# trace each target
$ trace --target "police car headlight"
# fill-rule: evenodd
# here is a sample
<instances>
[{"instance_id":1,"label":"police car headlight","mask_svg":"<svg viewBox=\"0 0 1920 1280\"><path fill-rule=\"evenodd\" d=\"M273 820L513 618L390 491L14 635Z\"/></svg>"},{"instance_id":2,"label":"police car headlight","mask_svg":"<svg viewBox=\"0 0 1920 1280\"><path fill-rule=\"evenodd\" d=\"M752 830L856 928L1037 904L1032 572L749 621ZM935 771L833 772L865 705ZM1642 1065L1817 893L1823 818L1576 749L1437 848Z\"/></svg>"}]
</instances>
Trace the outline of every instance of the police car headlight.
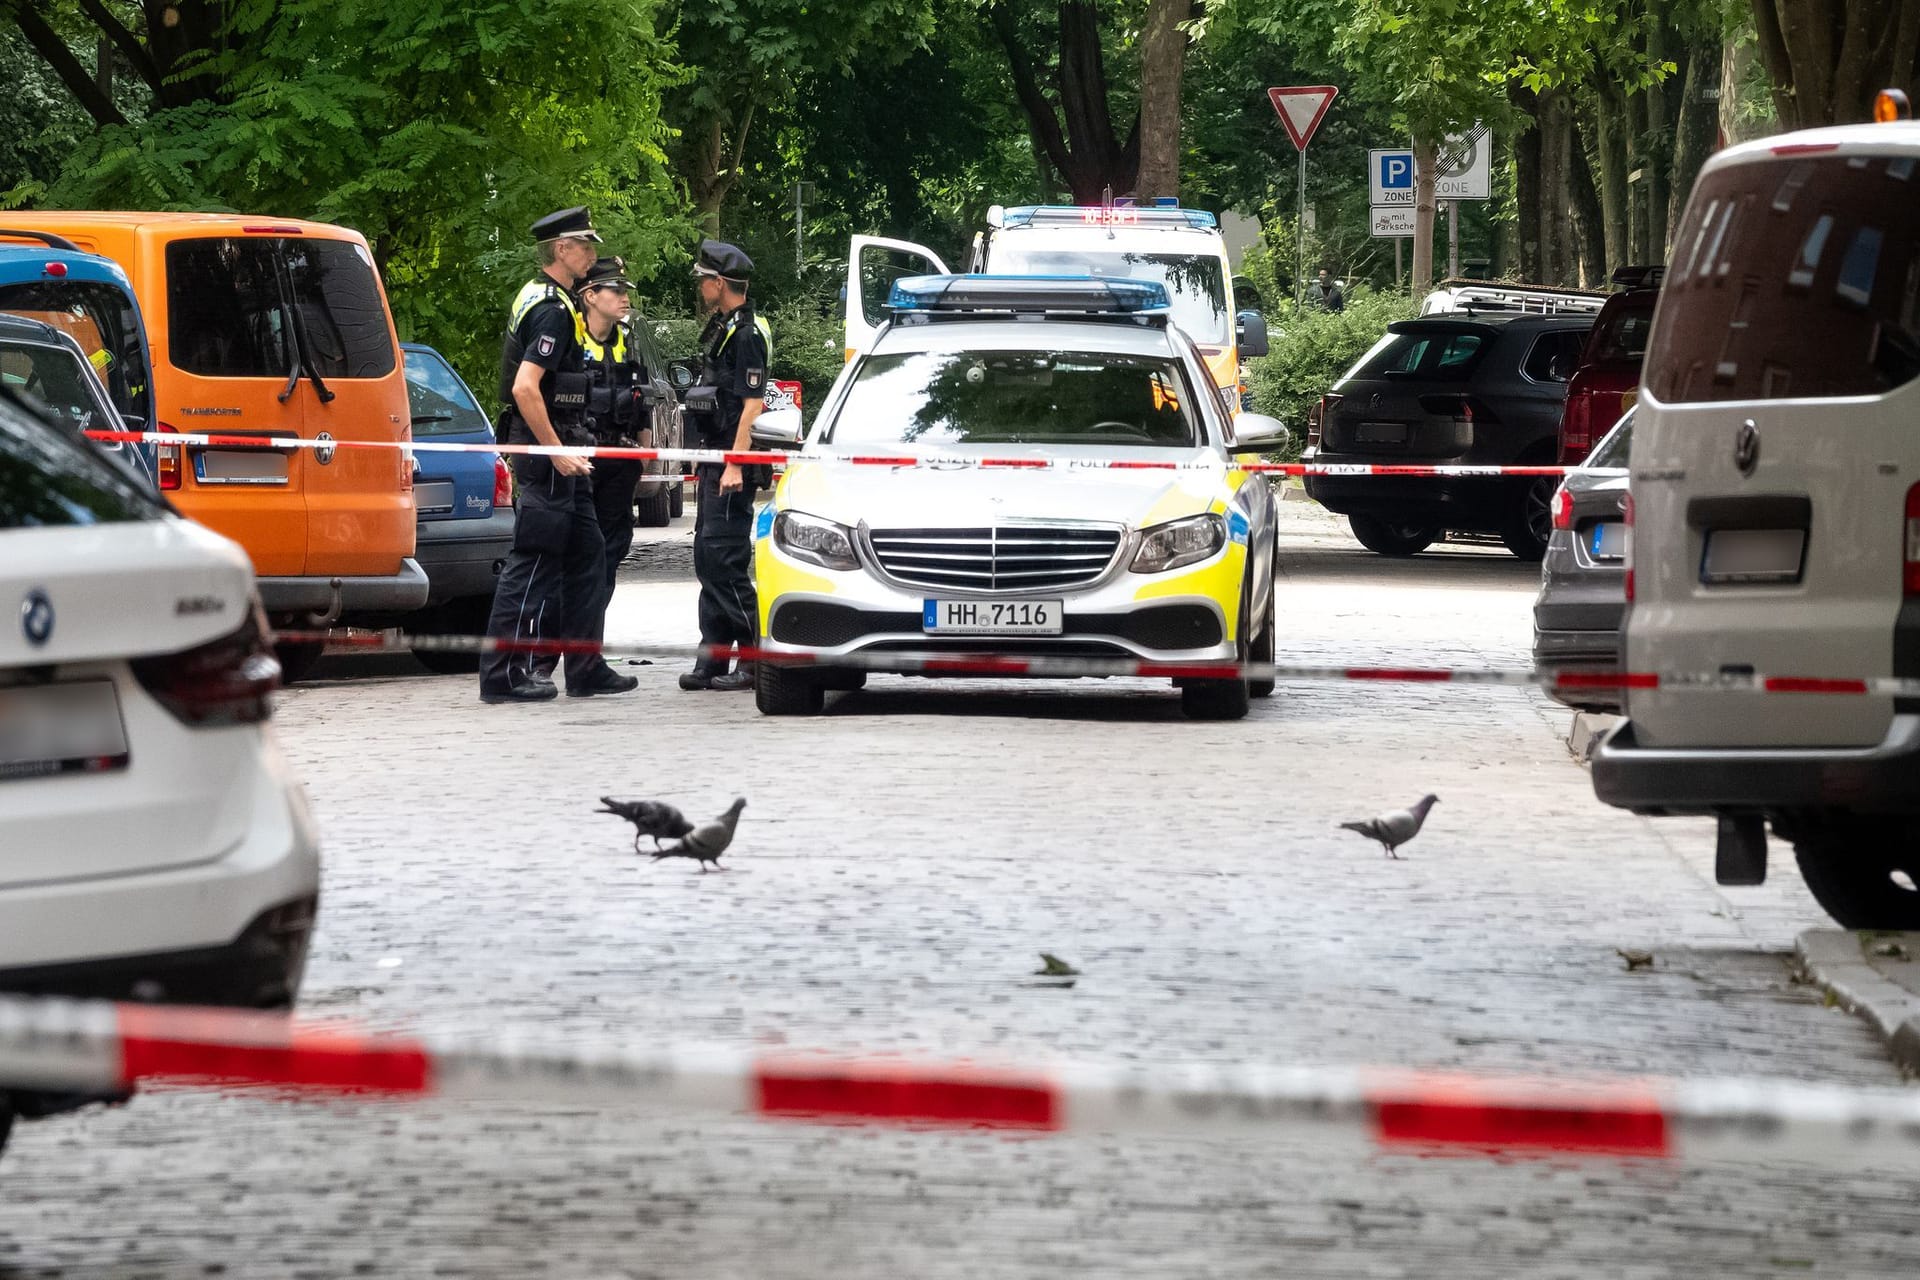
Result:
<instances>
[{"instance_id":1,"label":"police car headlight","mask_svg":"<svg viewBox=\"0 0 1920 1280\"><path fill-rule=\"evenodd\" d=\"M1226 543L1226 522L1220 515L1210 513L1157 525L1145 531L1130 568L1135 573L1157 573L1202 561L1217 553Z\"/></svg>"},{"instance_id":2,"label":"police car headlight","mask_svg":"<svg viewBox=\"0 0 1920 1280\"><path fill-rule=\"evenodd\" d=\"M775 519L772 536L776 547L797 559L836 570L851 570L859 567L850 530L836 523L795 511L783 511Z\"/></svg>"}]
</instances>

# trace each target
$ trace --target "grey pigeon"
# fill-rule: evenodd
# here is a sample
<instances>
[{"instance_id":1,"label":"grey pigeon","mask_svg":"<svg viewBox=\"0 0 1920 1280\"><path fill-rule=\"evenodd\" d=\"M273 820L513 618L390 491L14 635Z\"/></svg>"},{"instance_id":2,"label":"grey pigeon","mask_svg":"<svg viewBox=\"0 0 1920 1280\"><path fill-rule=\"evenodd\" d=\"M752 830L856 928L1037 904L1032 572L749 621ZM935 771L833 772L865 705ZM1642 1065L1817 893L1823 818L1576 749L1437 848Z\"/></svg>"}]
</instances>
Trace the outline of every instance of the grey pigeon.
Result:
<instances>
[{"instance_id":1,"label":"grey pigeon","mask_svg":"<svg viewBox=\"0 0 1920 1280\"><path fill-rule=\"evenodd\" d=\"M1381 843L1390 858L1398 858L1397 848L1409 842L1421 829L1430 809L1437 801L1437 796L1428 794L1410 808L1388 812L1365 820L1341 823L1341 828L1357 832Z\"/></svg>"},{"instance_id":2,"label":"grey pigeon","mask_svg":"<svg viewBox=\"0 0 1920 1280\"><path fill-rule=\"evenodd\" d=\"M664 803L646 800L632 801L619 801L603 795L601 802L604 807L594 812L617 815L633 824L636 830L635 841L635 853L640 852L640 841L643 836L651 836L658 851L663 839L676 839L684 837L693 831L693 826L677 808Z\"/></svg>"},{"instance_id":3,"label":"grey pigeon","mask_svg":"<svg viewBox=\"0 0 1920 1280\"><path fill-rule=\"evenodd\" d=\"M686 857L694 859L699 863L701 872L706 873L708 861L719 867L718 859L732 841L740 814L748 802L738 797L722 816L710 822L702 824L684 835L679 844L654 852L651 856L654 861L670 857Z\"/></svg>"}]
</instances>

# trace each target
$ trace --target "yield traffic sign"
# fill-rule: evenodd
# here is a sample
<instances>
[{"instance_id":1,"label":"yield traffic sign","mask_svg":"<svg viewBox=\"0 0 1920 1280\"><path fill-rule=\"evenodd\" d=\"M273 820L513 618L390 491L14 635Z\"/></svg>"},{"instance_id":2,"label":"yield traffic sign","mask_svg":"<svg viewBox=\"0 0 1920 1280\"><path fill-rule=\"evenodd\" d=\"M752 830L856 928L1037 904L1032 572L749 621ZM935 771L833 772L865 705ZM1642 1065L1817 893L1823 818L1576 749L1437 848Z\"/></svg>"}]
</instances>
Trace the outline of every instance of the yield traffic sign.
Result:
<instances>
[{"instance_id":1,"label":"yield traffic sign","mask_svg":"<svg viewBox=\"0 0 1920 1280\"><path fill-rule=\"evenodd\" d=\"M1298 86L1294 87L1270 87L1267 92L1280 120L1297 149L1304 152L1338 92L1336 86Z\"/></svg>"}]
</instances>

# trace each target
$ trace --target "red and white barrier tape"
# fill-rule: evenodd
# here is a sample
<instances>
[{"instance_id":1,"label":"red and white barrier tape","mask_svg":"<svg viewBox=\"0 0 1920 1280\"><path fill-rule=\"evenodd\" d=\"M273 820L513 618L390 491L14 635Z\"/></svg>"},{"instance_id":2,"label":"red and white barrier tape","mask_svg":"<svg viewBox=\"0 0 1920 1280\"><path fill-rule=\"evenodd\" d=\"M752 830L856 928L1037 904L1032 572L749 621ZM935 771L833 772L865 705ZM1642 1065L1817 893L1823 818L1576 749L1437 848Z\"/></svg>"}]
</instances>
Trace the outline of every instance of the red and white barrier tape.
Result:
<instances>
[{"instance_id":1,"label":"red and white barrier tape","mask_svg":"<svg viewBox=\"0 0 1920 1280\"><path fill-rule=\"evenodd\" d=\"M1545 688L1565 692L1654 689L1728 693L1920 697L1920 678L1894 677L1839 678L1754 674L1663 673L1579 670L1166 661L1120 657L1017 655L972 652L862 651L838 655L826 651L535 639L524 640L468 635L412 635L398 630L277 630L276 642L311 643L370 651L432 650L442 652L633 656L675 659L734 659L792 667L823 667L880 674L1033 677L1139 677L1161 679L1230 679L1439 684Z\"/></svg>"},{"instance_id":2,"label":"red and white barrier tape","mask_svg":"<svg viewBox=\"0 0 1920 1280\"><path fill-rule=\"evenodd\" d=\"M783 468L798 460L890 468L1104 471L1204 471L1221 469L1218 460L1103 459L941 454L865 454L819 453L800 455L784 452L606 446L488 445L427 441L361 441L205 433L88 431L87 436L98 441L261 451L305 449L390 449L421 453L476 453L712 464L767 465ZM1294 476L1513 477L1563 476L1576 468L1556 465L1507 466L1388 464L1324 464L1247 462L1233 464L1235 470L1261 474Z\"/></svg>"},{"instance_id":3,"label":"red and white barrier tape","mask_svg":"<svg viewBox=\"0 0 1920 1280\"><path fill-rule=\"evenodd\" d=\"M573 1054L528 1037L465 1045L402 1037L376 1037L244 1011L0 998L0 1088L116 1092L145 1086L262 1087L277 1095L343 1095L613 1106L686 1116L755 1117L846 1124L1073 1133L1312 1138L1318 1153L1363 1156L1384 1151L1511 1156L1603 1155L1671 1159L1756 1158L1822 1161L1850 1169L1920 1166L1920 1092L1750 1080L1563 1080L1466 1076L1381 1069L1196 1065L1153 1067L1069 1063L1028 1069L904 1058L856 1058L724 1048L645 1048Z\"/></svg>"}]
</instances>

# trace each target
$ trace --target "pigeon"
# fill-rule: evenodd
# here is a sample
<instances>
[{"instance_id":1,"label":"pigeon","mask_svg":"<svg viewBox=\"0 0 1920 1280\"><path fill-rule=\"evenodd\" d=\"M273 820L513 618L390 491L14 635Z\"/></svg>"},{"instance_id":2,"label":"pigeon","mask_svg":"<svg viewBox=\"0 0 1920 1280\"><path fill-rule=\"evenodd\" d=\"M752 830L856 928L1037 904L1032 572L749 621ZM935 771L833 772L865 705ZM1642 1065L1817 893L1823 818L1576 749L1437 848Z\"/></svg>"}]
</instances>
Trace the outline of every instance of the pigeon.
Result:
<instances>
[{"instance_id":1,"label":"pigeon","mask_svg":"<svg viewBox=\"0 0 1920 1280\"><path fill-rule=\"evenodd\" d=\"M1081 972L1058 957L1048 953L1040 953L1044 968L1035 972L1035 976L1062 977L1077 976Z\"/></svg>"},{"instance_id":2,"label":"pigeon","mask_svg":"<svg viewBox=\"0 0 1920 1280\"><path fill-rule=\"evenodd\" d=\"M1655 958L1652 953L1644 950L1615 948L1616 952L1623 960L1628 971L1653 967Z\"/></svg>"},{"instance_id":3,"label":"pigeon","mask_svg":"<svg viewBox=\"0 0 1920 1280\"><path fill-rule=\"evenodd\" d=\"M1381 843L1389 858L1400 858L1395 849L1413 839L1422 827L1430 809L1437 801L1437 796L1428 794L1410 808L1381 814L1366 820L1341 823L1341 828L1357 832Z\"/></svg>"},{"instance_id":4,"label":"pigeon","mask_svg":"<svg viewBox=\"0 0 1920 1280\"><path fill-rule=\"evenodd\" d=\"M619 801L603 795L601 802L604 807L593 812L618 815L636 827L635 852L640 853L640 841L643 836L651 836L658 851L664 838L676 839L687 836L694 828L677 808L664 803L644 800L636 801Z\"/></svg>"},{"instance_id":5,"label":"pigeon","mask_svg":"<svg viewBox=\"0 0 1920 1280\"><path fill-rule=\"evenodd\" d=\"M657 850L651 855L654 862L669 857L686 857L694 859L700 864L700 871L704 874L710 861L717 869L719 856L728 848L734 836L739 817L747 802L738 797L723 815L686 833L677 845Z\"/></svg>"}]
</instances>

